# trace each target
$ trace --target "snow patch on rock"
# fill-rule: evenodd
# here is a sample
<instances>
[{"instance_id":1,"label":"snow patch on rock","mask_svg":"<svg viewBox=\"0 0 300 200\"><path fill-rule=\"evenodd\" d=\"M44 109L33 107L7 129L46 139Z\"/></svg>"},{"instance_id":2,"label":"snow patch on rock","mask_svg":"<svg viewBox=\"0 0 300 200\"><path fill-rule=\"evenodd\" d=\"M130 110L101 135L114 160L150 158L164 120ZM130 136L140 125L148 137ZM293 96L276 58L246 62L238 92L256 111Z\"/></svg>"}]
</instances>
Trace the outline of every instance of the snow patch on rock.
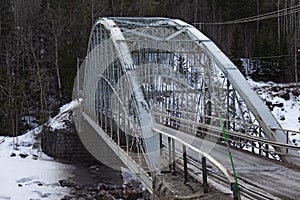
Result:
<instances>
[{"instance_id":1,"label":"snow patch on rock","mask_svg":"<svg viewBox=\"0 0 300 200\"><path fill-rule=\"evenodd\" d=\"M79 109L83 100L82 98L71 101L70 103L66 104L60 108L60 111L58 115L57 115L53 118L49 120L48 125L51 130L63 129L66 128L66 127L65 123L71 120L73 111Z\"/></svg>"}]
</instances>

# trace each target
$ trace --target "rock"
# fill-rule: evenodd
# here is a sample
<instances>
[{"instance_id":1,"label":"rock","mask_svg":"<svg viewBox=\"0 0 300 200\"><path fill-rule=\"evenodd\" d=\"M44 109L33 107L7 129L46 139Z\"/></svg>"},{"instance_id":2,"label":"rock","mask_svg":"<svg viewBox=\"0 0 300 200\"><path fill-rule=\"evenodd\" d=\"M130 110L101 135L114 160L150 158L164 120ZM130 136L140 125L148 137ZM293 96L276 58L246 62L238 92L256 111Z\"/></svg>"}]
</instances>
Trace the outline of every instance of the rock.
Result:
<instances>
[{"instance_id":1,"label":"rock","mask_svg":"<svg viewBox=\"0 0 300 200\"><path fill-rule=\"evenodd\" d=\"M20 144L20 146L25 147L31 147L32 145L32 144L28 142L23 142L23 140Z\"/></svg>"},{"instance_id":2,"label":"rock","mask_svg":"<svg viewBox=\"0 0 300 200\"><path fill-rule=\"evenodd\" d=\"M98 167L94 165L88 168L92 170L97 168Z\"/></svg>"},{"instance_id":3,"label":"rock","mask_svg":"<svg viewBox=\"0 0 300 200\"><path fill-rule=\"evenodd\" d=\"M41 196L43 198L47 198L51 196L51 193L46 193Z\"/></svg>"},{"instance_id":4,"label":"rock","mask_svg":"<svg viewBox=\"0 0 300 200\"><path fill-rule=\"evenodd\" d=\"M94 197L95 199L96 200L102 200L102 198L99 194Z\"/></svg>"},{"instance_id":5,"label":"rock","mask_svg":"<svg viewBox=\"0 0 300 200\"><path fill-rule=\"evenodd\" d=\"M105 190L101 190L98 194L102 196L102 197L108 195L108 192Z\"/></svg>"},{"instance_id":6,"label":"rock","mask_svg":"<svg viewBox=\"0 0 300 200\"><path fill-rule=\"evenodd\" d=\"M40 182L36 184L41 187L42 186L44 185Z\"/></svg>"},{"instance_id":7,"label":"rock","mask_svg":"<svg viewBox=\"0 0 300 200\"><path fill-rule=\"evenodd\" d=\"M279 96L287 101L288 100L290 99L290 94L288 92L284 92L279 95Z\"/></svg>"},{"instance_id":8,"label":"rock","mask_svg":"<svg viewBox=\"0 0 300 200\"><path fill-rule=\"evenodd\" d=\"M76 190L82 190L82 189L81 185L77 184L75 187Z\"/></svg>"},{"instance_id":9,"label":"rock","mask_svg":"<svg viewBox=\"0 0 300 200\"><path fill-rule=\"evenodd\" d=\"M127 191L126 191L124 195L123 196L124 199L127 200L135 200L139 198L142 198L143 196L143 195L142 191L135 188Z\"/></svg>"},{"instance_id":10,"label":"rock","mask_svg":"<svg viewBox=\"0 0 300 200\"><path fill-rule=\"evenodd\" d=\"M75 187L76 185L76 184L70 181L66 180L59 180L59 184L63 187Z\"/></svg>"},{"instance_id":11,"label":"rock","mask_svg":"<svg viewBox=\"0 0 300 200\"><path fill-rule=\"evenodd\" d=\"M16 155L17 154L13 153L9 156L11 157L15 157Z\"/></svg>"},{"instance_id":12,"label":"rock","mask_svg":"<svg viewBox=\"0 0 300 200\"><path fill-rule=\"evenodd\" d=\"M271 103L273 102L267 101L266 100L266 104L271 111L273 111L274 107L275 106Z\"/></svg>"},{"instance_id":13,"label":"rock","mask_svg":"<svg viewBox=\"0 0 300 200\"><path fill-rule=\"evenodd\" d=\"M121 191L119 190L112 190L114 191L110 191L110 194L116 198L119 198L123 196L123 193L121 189Z\"/></svg>"},{"instance_id":14,"label":"rock","mask_svg":"<svg viewBox=\"0 0 300 200\"><path fill-rule=\"evenodd\" d=\"M291 93L295 96L295 97L300 96L300 90L294 89L293 89Z\"/></svg>"},{"instance_id":15,"label":"rock","mask_svg":"<svg viewBox=\"0 0 300 200\"><path fill-rule=\"evenodd\" d=\"M273 106L276 106L281 108L285 105L282 103L274 103Z\"/></svg>"},{"instance_id":16,"label":"rock","mask_svg":"<svg viewBox=\"0 0 300 200\"><path fill-rule=\"evenodd\" d=\"M270 90L274 92L278 92L282 90L278 87L271 87Z\"/></svg>"},{"instance_id":17,"label":"rock","mask_svg":"<svg viewBox=\"0 0 300 200\"><path fill-rule=\"evenodd\" d=\"M117 190L119 187L115 185L107 185L107 188L105 189L110 190Z\"/></svg>"},{"instance_id":18,"label":"rock","mask_svg":"<svg viewBox=\"0 0 300 200\"><path fill-rule=\"evenodd\" d=\"M24 159L24 158L28 157L28 154L22 153L20 153L19 156Z\"/></svg>"},{"instance_id":19,"label":"rock","mask_svg":"<svg viewBox=\"0 0 300 200\"><path fill-rule=\"evenodd\" d=\"M86 197L86 199L93 199L93 196L91 194L87 194Z\"/></svg>"},{"instance_id":20,"label":"rock","mask_svg":"<svg viewBox=\"0 0 300 200\"><path fill-rule=\"evenodd\" d=\"M65 196L60 200L71 200L72 198L73 197L67 195Z\"/></svg>"},{"instance_id":21,"label":"rock","mask_svg":"<svg viewBox=\"0 0 300 200\"><path fill-rule=\"evenodd\" d=\"M123 191L124 190L120 189L118 191L118 197L122 198L121 197L123 196Z\"/></svg>"},{"instance_id":22,"label":"rock","mask_svg":"<svg viewBox=\"0 0 300 200\"><path fill-rule=\"evenodd\" d=\"M98 189L99 191L104 189L104 187L102 183L98 183Z\"/></svg>"},{"instance_id":23,"label":"rock","mask_svg":"<svg viewBox=\"0 0 300 200\"><path fill-rule=\"evenodd\" d=\"M107 190L108 189L108 185L106 184L102 184L103 189L102 187L103 190Z\"/></svg>"},{"instance_id":24,"label":"rock","mask_svg":"<svg viewBox=\"0 0 300 200\"><path fill-rule=\"evenodd\" d=\"M139 184L135 183L129 185L132 187L125 187L122 185L116 185L100 183L94 184L82 185L66 180L60 180L59 183L62 187L69 187L73 188L73 189L70 195L70 199L69 196L64 197L64 200L69 200L67 199L76 200L84 200L113 200L117 199L128 200L134 200L139 199L141 200L150 199L149 194L147 197L147 193L140 188L140 186L140 182ZM133 187L133 184L138 185L139 185L138 187Z\"/></svg>"},{"instance_id":25,"label":"rock","mask_svg":"<svg viewBox=\"0 0 300 200\"><path fill-rule=\"evenodd\" d=\"M138 187L142 184L141 183L133 180L131 181L127 184L128 187L135 188L140 188Z\"/></svg>"},{"instance_id":26,"label":"rock","mask_svg":"<svg viewBox=\"0 0 300 200\"><path fill-rule=\"evenodd\" d=\"M87 192L82 192L77 195L77 196L81 197L85 197L86 193Z\"/></svg>"},{"instance_id":27,"label":"rock","mask_svg":"<svg viewBox=\"0 0 300 200\"><path fill-rule=\"evenodd\" d=\"M112 195L108 194L107 196L106 194L103 198L102 196L102 200L116 200Z\"/></svg>"},{"instance_id":28,"label":"rock","mask_svg":"<svg viewBox=\"0 0 300 200\"><path fill-rule=\"evenodd\" d=\"M89 191L99 191L98 186L99 185L90 185L92 186L88 186L87 189Z\"/></svg>"},{"instance_id":29,"label":"rock","mask_svg":"<svg viewBox=\"0 0 300 200\"><path fill-rule=\"evenodd\" d=\"M37 160L38 159L38 155L34 154L33 153L32 158L33 160Z\"/></svg>"}]
</instances>

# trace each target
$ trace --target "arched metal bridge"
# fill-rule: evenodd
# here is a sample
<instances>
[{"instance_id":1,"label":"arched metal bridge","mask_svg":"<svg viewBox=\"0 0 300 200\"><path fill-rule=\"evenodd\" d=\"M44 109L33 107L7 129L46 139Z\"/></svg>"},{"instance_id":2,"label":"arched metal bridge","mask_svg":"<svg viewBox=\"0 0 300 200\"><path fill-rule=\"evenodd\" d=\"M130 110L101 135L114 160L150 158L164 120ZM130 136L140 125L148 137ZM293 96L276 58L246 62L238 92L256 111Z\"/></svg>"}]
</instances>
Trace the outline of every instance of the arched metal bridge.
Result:
<instances>
[{"instance_id":1,"label":"arched metal bridge","mask_svg":"<svg viewBox=\"0 0 300 200\"><path fill-rule=\"evenodd\" d=\"M165 18L124 18L111 17L98 19L91 31L86 57L78 73L73 94L74 98L83 98L80 115L90 124L101 138L130 170L137 173L140 178L151 191L151 178L161 169L168 164L162 155L162 144L171 133L175 142L183 142L186 148L193 149L209 159L230 181L232 177L224 165L210 154L215 145L224 143L220 124L224 124L230 139L230 143L233 147L255 152L263 156L286 163L299 166L299 148L294 146L289 140L287 132L281 128L279 124L263 102L250 87L243 76L237 68L211 40L194 27L180 20ZM195 146L192 140L182 137L182 133L197 138L201 138L209 143L203 142L201 146ZM97 146L93 142L81 133L83 143L87 146ZM219 123L222 116L223 122Z\"/></svg>"}]
</instances>

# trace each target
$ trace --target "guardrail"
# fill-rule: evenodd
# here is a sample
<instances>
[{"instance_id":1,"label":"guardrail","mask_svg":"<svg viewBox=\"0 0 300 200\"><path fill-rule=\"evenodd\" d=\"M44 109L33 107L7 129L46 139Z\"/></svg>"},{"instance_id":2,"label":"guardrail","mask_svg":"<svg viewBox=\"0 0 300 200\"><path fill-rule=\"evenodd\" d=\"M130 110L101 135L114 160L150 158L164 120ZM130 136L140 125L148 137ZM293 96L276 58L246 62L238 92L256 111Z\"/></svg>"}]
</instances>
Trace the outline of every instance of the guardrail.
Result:
<instances>
[{"instance_id":1,"label":"guardrail","mask_svg":"<svg viewBox=\"0 0 300 200\"><path fill-rule=\"evenodd\" d=\"M258 136L251 135L227 129L226 131L228 136L231 144L235 144L241 146L246 146L248 147L247 151L251 151L253 153L259 154L259 155L278 160L280 155L289 156L296 156L294 155L288 154L288 150L300 151L300 146L292 145L288 143L290 134L300 134L300 132L296 131L283 129L278 129L286 132L286 143L282 143L268 140L263 137L263 133L259 133ZM179 128L180 130L189 134L198 135L202 134L211 137L215 137L219 141L223 141L222 131L220 127L214 125L197 122L160 113L153 112L157 123L164 125L171 122L175 123L177 129ZM285 153L277 151L276 152L276 148L282 148L287 149ZM210 118L213 120L217 120L219 119ZM300 153L299 155L295 157L300 157ZM271 130L277 130L271 128ZM251 126L256 126L255 124ZM257 129L260 127L256 127ZM172 124L169 125L172 126Z\"/></svg>"},{"instance_id":2,"label":"guardrail","mask_svg":"<svg viewBox=\"0 0 300 200\"><path fill-rule=\"evenodd\" d=\"M181 139L177 137L162 131L155 128L151 129L160 135L160 139L161 149L162 147L163 136L167 137L168 141L169 161L169 167L174 173L175 171L175 141L183 146L182 147L184 174L184 178L185 182L187 181L188 173L188 168L187 153L187 149L192 150L200 155L202 155L202 164L203 186L203 193L207 193L208 189L207 188L207 178L206 159L207 159L214 165L223 173L226 178L233 193L234 199L234 200L238 200L239 194L238 187L237 189L236 184L234 178L225 167L210 155L207 153L202 151Z\"/></svg>"},{"instance_id":3,"label":"guardrail","mask_svg":"<svg viewBox=\"0 0 300 200\"><path fill-rule=\"evenodd\" d=\"M290 143L289 142L289 139L290 135L299 135L300 137L300 131L291 130L287 129L279 128L271 128L271 130L275 130L273 131L278 130L283 131L286 135L286 144ZM287 154L289 149L287 148L286 148L286 152ZM300 146L299 149L297 147L296 150L300 151Z\"/></svg>"}]
</instances>

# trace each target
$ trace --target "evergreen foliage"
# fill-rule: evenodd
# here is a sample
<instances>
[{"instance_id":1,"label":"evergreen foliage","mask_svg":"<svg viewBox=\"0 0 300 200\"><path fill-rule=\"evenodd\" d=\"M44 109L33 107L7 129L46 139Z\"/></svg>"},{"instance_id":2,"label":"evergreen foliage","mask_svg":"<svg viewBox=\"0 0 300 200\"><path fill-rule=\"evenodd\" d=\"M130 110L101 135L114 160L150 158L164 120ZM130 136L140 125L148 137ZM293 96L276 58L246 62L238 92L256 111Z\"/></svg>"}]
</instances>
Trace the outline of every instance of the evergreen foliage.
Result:
<instances>
[{"instance_id":1,"label":"evergreen foliage","mask_svg":"<svg viewBox=\"0 0 300 200\"><path fill-rule=\"evenodd\" d=\"M280 82L293 81L295 76L294 64L295 46L300 49L300 14L296 13L289 15L285 15L266 20L235 24L212 24L210 23L229 21L263 14L294 6L300 6L300 0L278 1L261 0L257 1L241 0L175 0L171 1L159 0L68 0L61 1L52 0L2 0L0 6L1 11L0 16L0 134L14 135L19 133L26 126L21 120L23 116L35 116L41 119L46 119L57 106L70 100L74 80L76 73L77 56L82 59L85 57L90 31L95 20L100 17L107 16L157 16L181 19L190 23L201 22L206 23L194 25L214 41L234 62L245 73L241 59L249 59L256 68L251 76L257 80ZM180 58L178 62L184 75L184 66L186 62Z\"/></svg>"}]
</instances>

